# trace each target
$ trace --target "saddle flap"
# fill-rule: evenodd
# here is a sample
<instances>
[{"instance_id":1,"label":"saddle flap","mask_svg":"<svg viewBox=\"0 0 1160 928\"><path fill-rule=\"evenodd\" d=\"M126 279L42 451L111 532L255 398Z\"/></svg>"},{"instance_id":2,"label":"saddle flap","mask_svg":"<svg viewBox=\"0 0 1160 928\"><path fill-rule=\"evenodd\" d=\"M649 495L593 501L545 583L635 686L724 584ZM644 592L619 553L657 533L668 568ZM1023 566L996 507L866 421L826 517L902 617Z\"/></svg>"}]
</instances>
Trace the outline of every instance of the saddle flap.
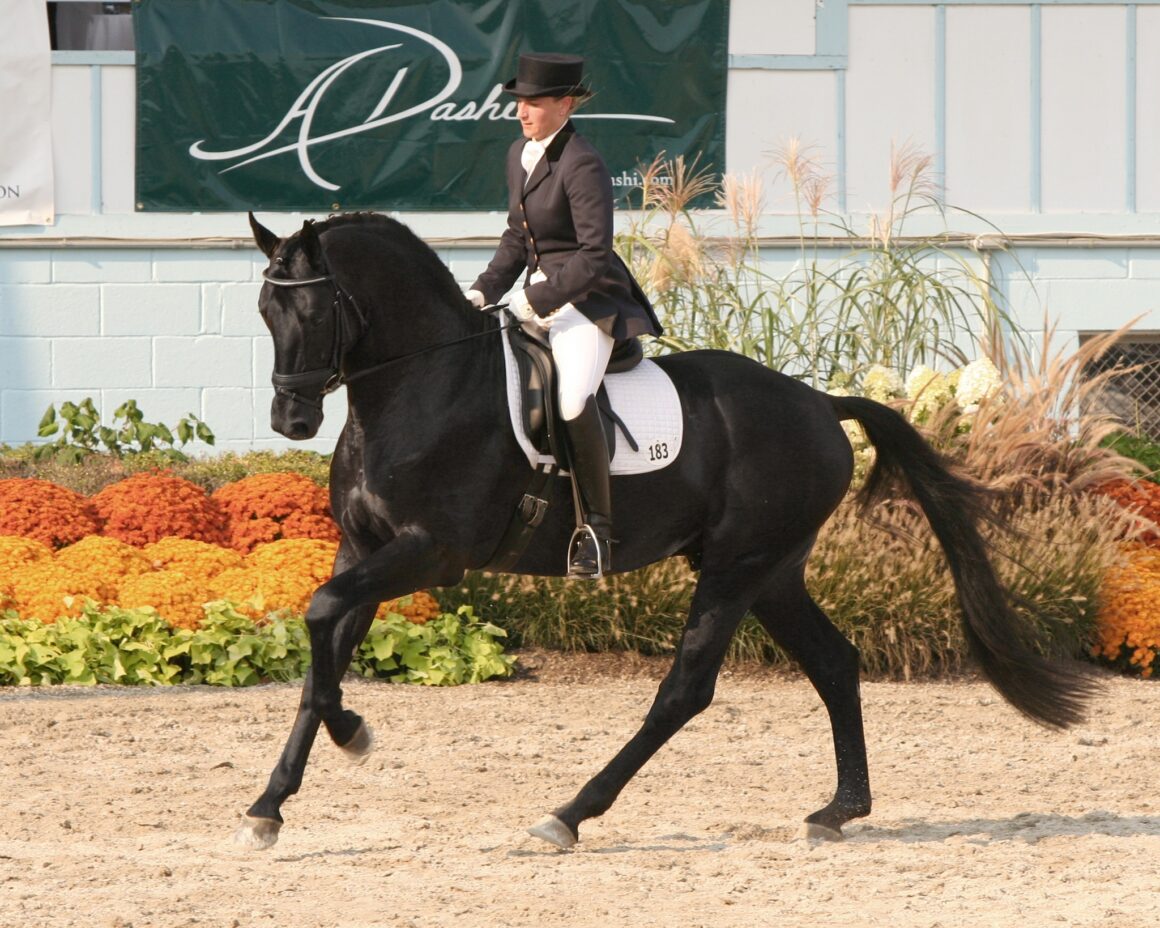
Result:
<instances>
[{"instance_id":1,"label":"saddle flap","mask_svg":"<svg viewBox=\"0 0 1160 928\"><path fill-rule=\"evenodd\" d=\"M553 444L558 439L551 424L561 420L554 404L550 410L548 403L556 403L556 369L550 348L520 327L515 327L507 331L518 369L522 399L521 406L524 429L538 452L562 460ZM611 460L615 456L617 424L624 425L612 410L606 387L602 383L596 396ZM631 444L635 446L631 436L627 436Z\"/></svg>"}]
</instances>

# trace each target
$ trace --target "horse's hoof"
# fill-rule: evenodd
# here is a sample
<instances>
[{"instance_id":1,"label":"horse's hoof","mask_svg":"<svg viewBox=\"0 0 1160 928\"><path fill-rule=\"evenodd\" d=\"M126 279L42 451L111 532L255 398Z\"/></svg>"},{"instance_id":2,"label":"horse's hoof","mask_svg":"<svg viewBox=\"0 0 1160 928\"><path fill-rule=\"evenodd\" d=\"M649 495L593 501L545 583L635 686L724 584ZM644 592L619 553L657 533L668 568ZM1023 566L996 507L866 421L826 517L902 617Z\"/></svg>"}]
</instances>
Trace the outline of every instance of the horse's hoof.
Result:
<instances>
[{"instance_id":1,"label":"horse's hoof","mask_svg":"<svg viewBox=\"0 0 1160 928\"><path fill-rule=\"evenodd\" d=\"M361 721L359 727L350 741L340 747L348 761L356 765L361 765L367 760L374 748L374 737L372 729Z\"/></svg>"},{"instance_id":2,"label":"horse's hoof","mask_svg":"<svg viewBox=\"0 0 1160 928\"><path fill-rule=\"evenodd\" d=\"M811 840L819 840L833 842L841 841L845 838L842 832L821 824L807 821L803 824L799 837Z\"/></svg>"},{"instance_id":3,"label":"horse's hoof","mask_svg":"<svg viewBox=\"0 0 1160 928\"><path fill-rule=\"evenodd\" d=\"M527 830L529 834L565 850L572 848L578 842L578 837L563 822L553 815L549 815Z\"/></svg>"},{"instance_id":4,"label":"horse's hoof","mask_svg":"<svg viewBox=\"0 0 1160 928\"><path fill-rule=\"evenodd\" d=\"M244 815L242 824L235 833L234 838L235 843L251 849L262 850L270 848L277 842L282 822L273 819L261 818Z\"/></svg>"}]
</instances>

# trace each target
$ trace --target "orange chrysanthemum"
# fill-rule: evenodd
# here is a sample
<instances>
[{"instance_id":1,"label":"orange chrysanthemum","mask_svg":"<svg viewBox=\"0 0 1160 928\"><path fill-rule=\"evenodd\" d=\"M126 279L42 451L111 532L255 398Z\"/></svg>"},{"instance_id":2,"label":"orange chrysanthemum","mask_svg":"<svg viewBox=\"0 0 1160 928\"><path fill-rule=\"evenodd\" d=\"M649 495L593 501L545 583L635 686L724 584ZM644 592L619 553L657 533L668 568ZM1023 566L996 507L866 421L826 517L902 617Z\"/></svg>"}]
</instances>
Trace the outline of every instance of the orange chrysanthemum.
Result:
<instances>
[{"instance_id":1,"label":"orange chrysanthemum","mask_svg":"<svg viewBox=\"0 0 1160 928\"><path fill-rule=\"evenodd\" d=\"M110 485L94 496L92 502L103 524L103 533L133 545L142 546L169 536L218 543L224 540L225 519L217 504L196 484L167 473L141 473Z\"/></svg>"},{"instance_id":2,"label":"orange chrysanthemum","mask_svg":"<svg viewBox=\"0 0 1160 928\"><path fill-rule=\"evenodd\" d=\"M34 478L11 478L0 480L0 535L15 535L40 541L54 548L66 546L98 531L99 523L95 512L88 500L74 492L47 481Z\"/></svg>"},{"instance_id":3,"label":"orange chrysanthemum","mask_svg":"<svg viewBox=\"0 0 1160 928\"><path fill-rule=\"evenodd\" d=\"M249 553L259 545L283 539L311 539L338 542L339 532L331 516L327 491L303 475L291 473L270 473L254 475L221 487L212 496L228 517L228 545L243 553Z\"/></svg>"},{"instance_id":4,"label":"orange chrysanthemum","mask_svg":"<svg viewBox=\"0 0 1160 928\"><path fill-rule=\"evenodd\" d=\"M69 570L93 572L105 579L106 583L115 588L127 577L133 576L149 571L153 567L139 549L114 538L97 535L91 535L55 553L54 559L58 566Z\"/></svg>"},{"instance_id":5,"label":"orange chrysanthemum","mask_svg":"<svg viewBox=\"0 0 1160 928\"><path fill-rule=\"evenodd\" d=\"M1126 549L1127 560L1124 565L1112 568L1105 577L1101 597L1102 605L1097 625L1098 640L1092 649L1092 655L1114 663L1126 661L1128 666L1146 677L1152 676L1160 655L1160 550L1142 545L1132 545Z\"/></svg>"}]
</instances>

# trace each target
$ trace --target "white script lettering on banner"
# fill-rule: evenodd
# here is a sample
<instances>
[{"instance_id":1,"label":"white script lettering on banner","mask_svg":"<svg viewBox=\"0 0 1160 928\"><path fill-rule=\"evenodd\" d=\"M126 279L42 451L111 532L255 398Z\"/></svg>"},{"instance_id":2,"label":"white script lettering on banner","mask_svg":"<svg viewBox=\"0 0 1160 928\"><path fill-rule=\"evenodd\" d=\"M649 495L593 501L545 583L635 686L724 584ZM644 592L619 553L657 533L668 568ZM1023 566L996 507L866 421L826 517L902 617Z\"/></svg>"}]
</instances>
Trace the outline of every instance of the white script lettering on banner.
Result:
<instances>
[{"instance_id":1,"label":"white script lettering on banner","mask_svg":"<svg viewBox=\"0 0 1160 928\"><path fill-rule=\"evenodd\" d=\"M51 52L45 4L42 0L5 0L4 26L0 31L0 98L5 100L4 118L0 120L0 225L51 225L54 220L54 199L51 130Z\"/></svg>"},{"instance_id":2,"label":"white script lettering on banner","mask_svg":"<svg viewBox=\"0 0 1160 928\"><path fill-rule=\"evenodd\" d=\"M295 151L301 170L312 183L326 190L337 191L342 185L320 176L310 159L310 148L407 119L422 117L435 121L516 120L515 102L503 97L501 84L494 85L482 102L470 101L459 102L452 99L462 80L462 65L453 49L437 37L406 25L378 20L341 17L319 17L327 20L364 24L402 33L427 45L442 58L449 72L447 81L439 91L423 99L411 100L403 92L409 68L399 68L385 88L374 108L360 124L316 136L311 134L312 124L323 107L325 96L347 70L371 57L388 53L402 46L398 43L371 48L331 64L310 82L275 126L264 138L250 145L227 151L212 151L206 147L210 140L202 139L190 146L189 155L198 160L234 162L220 172L225 173L255 162ZM666 117L643 114L578 114L576 118L631 120L672 124L673 120ZM270 147L297 120L297 139L293 143Z\"/></svg>"}]
</instances>

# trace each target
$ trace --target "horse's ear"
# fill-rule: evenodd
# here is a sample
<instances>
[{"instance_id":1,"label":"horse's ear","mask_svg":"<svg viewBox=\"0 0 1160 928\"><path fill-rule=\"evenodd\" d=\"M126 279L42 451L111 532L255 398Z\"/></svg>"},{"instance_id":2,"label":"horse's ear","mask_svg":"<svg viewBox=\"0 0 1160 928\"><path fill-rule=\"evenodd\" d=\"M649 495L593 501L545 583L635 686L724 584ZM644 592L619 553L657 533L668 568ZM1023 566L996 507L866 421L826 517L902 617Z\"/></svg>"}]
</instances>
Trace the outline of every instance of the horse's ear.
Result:
<instances>
[{"instance_id":1,"label":"horse's ear","mask_svg":"<svg viewBox=\"0 0 1160 928\"><path fill-rule=\"evenodd\" d=\"M319 267L321 263L321 246L318 234L315 228L313 220L306 220L301 230L298 234L298 242L311 267Z\"/></svg>"},{"instance_id":2,"label":"horse's ear","mask_svg":"<svg viewBox=\"0 0 1160 928\"><path fill-rule=\"evenodd\" d=\"M276 235L257 221L253 213L248 213L249 222L256 245L267 257L271 257L281 241Z\"/></svg>"}]
</instances>

